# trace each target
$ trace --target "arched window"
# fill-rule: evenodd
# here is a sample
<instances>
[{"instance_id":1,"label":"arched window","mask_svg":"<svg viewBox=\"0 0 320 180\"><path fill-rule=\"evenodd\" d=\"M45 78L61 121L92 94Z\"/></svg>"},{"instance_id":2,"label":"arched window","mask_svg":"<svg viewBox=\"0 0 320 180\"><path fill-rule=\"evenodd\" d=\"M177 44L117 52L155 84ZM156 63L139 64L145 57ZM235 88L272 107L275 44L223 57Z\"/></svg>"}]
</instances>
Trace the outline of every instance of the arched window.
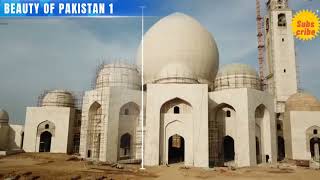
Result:
<instances>
[{"instance_id":1,"label":"arched window","mask_svg":"<svg viewBox=\"0 0 320 180\"><path fill-rule=\"evenodd\" d=\"M280 26L285 27L286 25L286 15L282 13L278 15L278 26Z\"/></svg>"},{"instance_id":2,"label":"arched window","mask_svg":"<svg viewBox=\"0 0 320 180\"><path fill-rule=\"evenodd\" d=\"M174 114L180 114L180 108L177 106L175 106L174 109Z\"/></svg>"},{"instance_id":3,"label":"arched window","mask_svg":"<svg viewBox=\"0 0 320 180\"><path fill-rule=\"evenodd\" d=\"M317 129L314 129L313 132L313 134L318 134L318 133Z\"/></svg>"},{"instance_id":4,"label":"arched window","mask_svg":"<svg viewBox=\"0 0 320 180\"><path fill-rule=\"evenodd\" d=\"M231 117L231 111L229 110L226 111L226 116L229 117Z\"/></svg>"}]
</instances>

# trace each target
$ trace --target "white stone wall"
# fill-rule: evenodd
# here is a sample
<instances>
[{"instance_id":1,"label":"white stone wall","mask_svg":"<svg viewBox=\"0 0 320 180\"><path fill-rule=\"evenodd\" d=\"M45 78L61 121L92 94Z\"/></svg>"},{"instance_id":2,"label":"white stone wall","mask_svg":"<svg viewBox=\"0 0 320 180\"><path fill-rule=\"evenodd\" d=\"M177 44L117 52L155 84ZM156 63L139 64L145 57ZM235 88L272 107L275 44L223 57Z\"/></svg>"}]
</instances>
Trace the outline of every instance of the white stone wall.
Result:
<instances>
[{"instance_id":1,"label":"white stone wall","mask_svg":"<svg viewBox=\"0 0 320 180\"><path fill-rule=\"evenodd\" d=\"M310 140L306 133L307 129L314 126L320 127L320 112L318 111L291 111L285 116L289 115L289 119L285 118L284 129L284 139L286 144L285 149L286 153L286 157L290 159L303 160L307 160L311 159L310 149L308 141L310 141ZM290 129L289 131L287 130Z\"/></svg>"},{"instance_id":2,"label":"white stone wall","mask_svg":"<svg viewBox=\"0 0 320 180\"><path fill-rule=\"evenodd\" d=\"M140 128L139 123L136 118L134 119L126 125L122 122L120 127L119 120L125 120L120 118L120 111L121 107L130 102L137 104L141 114L141 91L135 90L126 89L119 87L113 87L111 89L109 105L108 126L107 134L108 140L106 145L105 143L106 149L106 154L107 160L112 161L116 161L119 153L120 145L120 139L119 135L128 132L132 135L133 155L132 153L133 158L138 159L142 159L135 154L141 154L136 151L140 151L141 144L136 140L142 138L140 137L137 138L137 132Z\"/></svg>"},{"instance_id":3,"label":"white stone wall","mask_svg":"<svg viewBox=\"0 0 320 180\"><path fill-rule=\"evenodd\" d=\"M47 120L51 122L55 125L55 131L52 137L51 142L51 151L49 152L56 153L67 153L71 152L72 148L72 141L73 135L72 130L74 119L74 109L66 107L27 107L25 126L24 138L24 142L23 149L27 152L39 152L40 136L37 136L38 125L43 122Z\"/></svg>"},{"instance_id":4,"label":"white stone wall","mask_svg":"<svg viewBox=\"0 0 320 180\"><path fill-rule=\"evenodd\" d=\"M120 139L119 135L129 132L132 136L132 158L140 159L140 152L141 142L140 143L136 140L142 138L136 136L139 131L140 126L136 119L127 123L125 123L119 126L120 114L120 110L122 106L128 103L132 102L138 105L141 112L141 91L137 90L133 90L121 87L107 87L99 89L86 92L83 100L82 117L80 148L80 153L82 157L87 158L88 144L87 146L88 115L89 109L94 102L99 103L102 107L102 118L101 127L102 125L100 144L100 151L99 160L102 161L117 162L119 153Z\"/></svg>"},{"instance_id":5,"label":"white stone wall","mask_svg":"<svg viewBox=\"0 0 320 180\"><path fill-rule=\"evenodd\" d=\"M210 103L210 113L214 112L214 109L220 105L226 104L232 107L235 111L235 120L233 124L228 125L228 122L226 125L226 133L230 133L234 140L235 146L235 165L239 167L250 166L256 165L256 160L255 131L255 112L258 106L262 104L268 109L269 115L264 122L263 131L263 141L262 145L263 152L262 157L268 154L271 162L276 162L277 157L276 152L276 139L273 97L267 93L260 91L252 89L240 88L242 89L231 89L222 91L212 92L209 93Z\"/></svg>"},{"instance_id":6,"label":"white stone wall","mask_svg":"<svg viewBox=\"0 0 320 180\"><path fill-rule=\"evenodd\" d=\"M289 96L297 92L297 76L296 71L295 52L294 41L292 32L291 28L292 18L292 11L289 9L283 9L279 10L275 10L271 11L267 17L270 21L269 26L269 31L266 36L266 51L267 53L266 58L268 70L267 69L266 75L269 88L269 92L274 93L277 101L285 102ZM286 15L286 26L278 26L278 15L282 13ZM277 110L279 112L283 112L284 108ZM267 25L264 26L267 27Z\"/></svg>"},{"instance_id":7,"label":"white stone wall","mask_svg":"<svg viewBox=\"0 0 320 180\"><path fill-rule=\"evenodd\" d=\"M146 111L146 123L145 146L145 152L144 156L145 160L145 164L150 166L159 165L160 161L159 157L160 153L160 111L163 104L173 99L178 98L187 102L192 106L192 110L191 117L176 117L176 121L172 121L174 117L165 117L165 124L174 123L168 127L165 135L166 139L175 133L184 136L185 142L185 165L200 167L208 167L208 86L204 84L147 84ZM171 116L175 115L167 115Z\"/></svg>"}]
</instances>

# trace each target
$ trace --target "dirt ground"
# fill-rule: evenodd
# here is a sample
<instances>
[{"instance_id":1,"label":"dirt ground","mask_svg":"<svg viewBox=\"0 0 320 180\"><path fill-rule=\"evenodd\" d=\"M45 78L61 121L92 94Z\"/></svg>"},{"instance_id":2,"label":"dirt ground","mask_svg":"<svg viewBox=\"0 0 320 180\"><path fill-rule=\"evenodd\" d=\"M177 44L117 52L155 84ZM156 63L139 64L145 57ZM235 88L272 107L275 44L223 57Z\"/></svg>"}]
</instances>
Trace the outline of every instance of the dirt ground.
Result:
<instances>
[{"instance_id":1,"label":"dirt ground","mask_svg":"<svg viewBox=\"0 0 320 180\"><path fill-rule=\"evenodd\" d=\"M5 179L8 177L19 179L70 179L111 179L118 180L135 179L139 180L150 179L176 180L203 179L226 180L252 180L250 179L269 180L320 180L320 170L312 170L308 168L285 165L284 164L276 166L265 166L250 168L231 169L227 168L213 168L209 169L199 168L187 168L180 164L166 166L152 167L148 167L144 170L140 170L140 165L123 165L119 167L124 169L122 169L106 164L95 164L90 162L82 161L76 158L64 154L30 153L22 153L22 154L0 157L0 179Z\"/></svg>"}]
</instances>

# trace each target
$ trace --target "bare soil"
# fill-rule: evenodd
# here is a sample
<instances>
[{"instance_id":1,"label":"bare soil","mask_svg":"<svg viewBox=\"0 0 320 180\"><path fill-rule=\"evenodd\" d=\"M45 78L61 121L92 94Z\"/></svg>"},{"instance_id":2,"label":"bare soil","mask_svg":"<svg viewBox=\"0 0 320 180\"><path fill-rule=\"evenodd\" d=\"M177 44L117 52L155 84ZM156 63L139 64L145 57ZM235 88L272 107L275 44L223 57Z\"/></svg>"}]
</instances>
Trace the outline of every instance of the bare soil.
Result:
<instances>
[{"instance_id":1,"label":"bare soil","mask_svg":"<svg viewBox=\"0 0 320 180\"><path fill-rule=\"evenodd\" d=\"M35 153L23 153L21 154L13 155L4 157L0 157L0 179L4 179L9 177L23 180L26 179L65 179L69 180L74 179L101 179L128 180L135 179L142 180L146 179L181 180L201 179L228 180L255 180L253 179L265 180L320 180L320 170L314 170L304 167L299 167L288 164L281 164L274 166L260 166L249 168L241 168L237 169L225 168L191 168L185 167L181 164L169 165L171 166L148 167L144 170L140 170L140 165L121 165L122 170L109 164L95 163L81 160L69 155L61 154Z\"/></svg>"}]
</instances>

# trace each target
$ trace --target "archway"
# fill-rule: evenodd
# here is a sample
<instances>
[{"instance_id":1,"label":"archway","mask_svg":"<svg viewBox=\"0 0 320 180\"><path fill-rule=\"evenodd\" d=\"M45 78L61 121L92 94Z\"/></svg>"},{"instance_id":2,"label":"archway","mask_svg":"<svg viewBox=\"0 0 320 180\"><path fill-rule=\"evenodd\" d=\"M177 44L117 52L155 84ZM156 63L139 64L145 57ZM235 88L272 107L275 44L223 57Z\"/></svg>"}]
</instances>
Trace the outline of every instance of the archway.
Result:
<instances>
[{"instance_id":1,"label":"archway","mask_svg":"<svg viewBox=\"0 0 320 180\"><path fill-rule=\"evenodd\" d=\"M185 150L185 144L184 139L182 136L175 134L169 138L168 149L168 163L170 164L175 163L184 162Z\"/></svg>"},{"instance_id":2,"label":"archway","mask_svg":"<svg viewBox=\"0 0 320 180\"><path fill-rule=\"evenodd\" d=\"M316 137L312 137L314 138L310 139L310 147L311 157L314 158L315 156L315 148L316 146L314 145L318 144L319 151L320 153L320 138Z\"/></svg>"},{"instance_id":3,"label":"archway","mask_svg":"<svg viewBox=\"0 0 320 180\"><path fill-rule=\"evenodd\" d=\"M280 161L284 159L285 157L285 145L284 138L280 136L278 136L278 161Z\"/></svg>"},{"instance_id":4,"label":"archway","mask_svg":"<svg viewBox=\"0 0 320 180\"><path fill-rule=\"evenodd\" d=\"M52 134L50 132L46 131L42 133L41 133L40 137L39 152L50 152L51 148L51 142Z\"/></svg>"},{"instance_id":5,"label":"archway","mask_svg":"<svg viewBox=\"0 0 320 180\"><path fill-rule=\"evenodd\" d=\"M266 148L268 147L266 143L270 142L270 139L267 139L270 132L271 131L270 126L270 114L268 110L265 105L261 104L256 108L255 113L255 126L254 124L255 129L256 147L256 160L257 164L262 163L266 163L270 158L270 153L271 155L270 149Z\"/></svg>"},{"instance_id":6,"label":"archway","mask_svg":"<svg viewBox=\"0 0 320 180\"><path fill-rule=\"evenodd\" d=\"M185 140L181 137L186 135L182 132L188 131L184 129L188 124L192 124L192 107L190 103L185 100L178 98L174 98L165 102L161 107L160 112L159 147L159 164L169 163L169 159L171 164L171 159L172 158L168 158L169 154L169 147L170 149L170 157L172 152L174 154L178 152L177 148L171 147L169 143L171 142L170 136L178 133L181 138L181 145L183 149L182 153L180 160L173 158L172 163L176 161L180 162L185 160L184 154ZM186 158L192 158L191 156Z\"/></svg>"},{"instance_id":7,"label":"archway","mask_svg":"<svg viewBox=\"0 0 320 180\"><path fill-rule=\"evenodd\" d=\"M141 126L140 113L140 108L138 104L134 102L128 102L126 103L120 107L119 116L118 127L118 131L117 138L119 142L117 148L117 153L118 151L117 158L119 160L133 158L141 158L136 155L140 154L141 148L139 148L139 143L136 139L141 139L140 135L138 126L139 127Z\"/></svg>"},{"instance_id":8,"label":"archway","mask_svg":"<svg viewBox=\"0 0 320 180\"><path fill-rule=\"evenodd\" d=\"M223 103L213 108L209 114L208 128L209 132L208 131L209 149L209 167L220 166L226 166L225 162L234 160L235 156L235 152L234 141L232 137L236 136L235 132L232 130L236 128L236 111L234 107L225 103Z\"/></svg>"},{"instance_id":9,"label":"archway","mask_svg":"<svg viewBox=\"0 0 320 180\"><path fill-rule=\"evenodd\" d=\"M88 145L87 156L88 158L99 159L100 155L100 150L101 132L102 111L102 107L98 102L94 102L90 107L89 109L88 116L88 120L87 139L87 147Z\"/></svg>"},{"instance_id":10,"label":"archway","mask_svg":"<svg viewBox=\"0 0 320 180\"><path fill-rule=\"evenodd\" d=\"M223 143L224 153L224 162L233 161L235 156L234 146L234 142L233 138L229 136L225 136L224 139Z\"/></svg>"},{"instance_id":11,"label":"archway","mask_svg":"<svg viewBox=\"0 0 320 180\"><path fill-rule=\"evenodd\" d=\"M131 154L131 135L129 133L125 133L127 134L122 135L120 139L120 152L119 157L120 155L119 159L129 159Z\"/></svg>"}]
</instances>

